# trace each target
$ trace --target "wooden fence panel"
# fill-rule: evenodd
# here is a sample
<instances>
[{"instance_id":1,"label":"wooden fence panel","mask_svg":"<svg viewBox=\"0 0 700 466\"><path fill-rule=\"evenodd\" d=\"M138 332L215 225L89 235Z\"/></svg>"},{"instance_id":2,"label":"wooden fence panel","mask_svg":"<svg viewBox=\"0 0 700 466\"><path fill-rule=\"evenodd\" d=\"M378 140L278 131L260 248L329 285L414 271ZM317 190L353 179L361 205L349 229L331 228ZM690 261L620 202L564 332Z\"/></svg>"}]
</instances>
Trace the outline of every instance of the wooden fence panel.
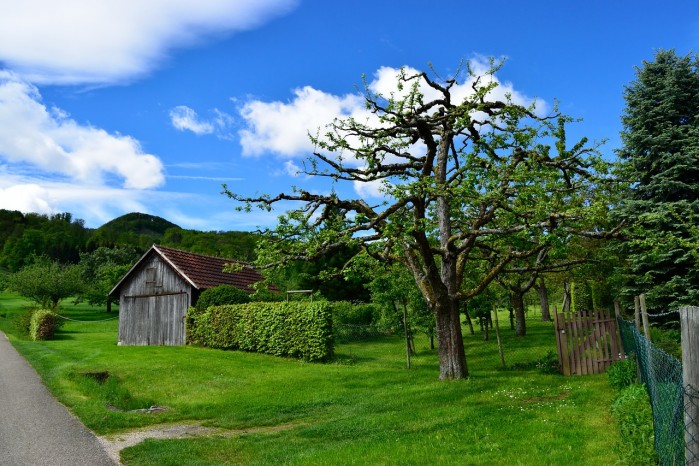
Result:
<instances>
[{"instance_id":1,"label":"wooden fence panel","mask_svg":"<svg viewBox=\"0 0 700 466\"><path fill-rule=\"evenodd\" d=\"M617 327L616 319L610 316L609 310L603 311L585 311L573 313L555 313L555 328L560 367L562 375L580 375L602 373L606 372L611 363L624 357L619 333Z\"/></svg>"}]
</instances>

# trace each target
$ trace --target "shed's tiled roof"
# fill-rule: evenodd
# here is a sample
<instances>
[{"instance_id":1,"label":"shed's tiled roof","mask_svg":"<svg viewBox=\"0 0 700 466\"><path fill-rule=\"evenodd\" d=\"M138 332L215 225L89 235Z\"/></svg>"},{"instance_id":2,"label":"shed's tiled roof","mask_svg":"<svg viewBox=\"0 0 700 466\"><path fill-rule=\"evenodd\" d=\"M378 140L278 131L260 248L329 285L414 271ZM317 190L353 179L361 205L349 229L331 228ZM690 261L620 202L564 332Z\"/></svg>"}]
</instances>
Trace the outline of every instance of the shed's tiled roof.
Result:
<instances>
[{"instance_id":1,"label":"shed's tiled roof","mask_svg":"<svg viewBox=\"0 0 700 466\"><path fill-rule=\"evenodd\" d=\"M185 279L194 284L195 288L202 290L224 284L232 285L238 288L253 292L251 285L262 280L263 276L242 262L238 261L192 253L154 244L153 249L174 266L177 272ZM234 272L223 272L224 266L231 263L239 264L243 268Z\"/></svg>"}]
</instances>

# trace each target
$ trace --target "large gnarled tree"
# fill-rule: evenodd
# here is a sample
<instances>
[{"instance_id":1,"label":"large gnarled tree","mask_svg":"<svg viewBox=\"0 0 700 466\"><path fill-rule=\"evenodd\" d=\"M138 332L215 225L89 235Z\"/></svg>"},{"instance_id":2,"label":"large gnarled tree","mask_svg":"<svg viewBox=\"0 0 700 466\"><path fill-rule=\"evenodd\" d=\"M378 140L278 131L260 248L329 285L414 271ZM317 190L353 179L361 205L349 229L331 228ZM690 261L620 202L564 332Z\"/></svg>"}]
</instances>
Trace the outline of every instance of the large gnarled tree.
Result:
<instances>
[{"instance_id":1,"label":"large gnarled tree","mask_svg":"<svg viewBox=\"0 0 700 466\"><path fill-rule=\"evenodd\" d=\"M305 166L306 175L329 178L337 183L352 182L380 184L385 200L373 206L361 198L346 198L335 192L320 194L296 188L276 196L248 196L224 190L232 198L243 203L242 210L256 206L267 208L280 201L300 201L300 206L282 216L260 261L270 264L285 260L312 259L349 243L379 259L404 264L410 271L435 317L441 380L468 377L458 303L482 292L513 260L536 256L544 249L576 233L592 230L588 226L606 207L595 204L596 174L600 160L585 139L567 150L564 127L571 120L555 113L545 117L535 114L535 107L515 103L508 94L498 99L497 65L481 76L467 69L463 79L438 79L424 72L403 71L397 75L397 88L391 95L379 95L366 89L367 119L351 118L335 120L314 139L317 149ZM465 272L480 270L478 280L465 288Z\"/></svg>"}]
</instances>

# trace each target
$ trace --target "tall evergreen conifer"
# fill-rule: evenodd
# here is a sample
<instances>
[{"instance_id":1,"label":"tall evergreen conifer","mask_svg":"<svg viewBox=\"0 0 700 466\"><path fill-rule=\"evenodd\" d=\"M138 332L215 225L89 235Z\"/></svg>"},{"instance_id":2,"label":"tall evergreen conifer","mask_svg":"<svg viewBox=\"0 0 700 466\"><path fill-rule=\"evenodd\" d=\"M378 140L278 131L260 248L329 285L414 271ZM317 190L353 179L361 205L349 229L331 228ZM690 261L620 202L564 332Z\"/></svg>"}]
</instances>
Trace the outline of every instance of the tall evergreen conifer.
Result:
<instances>
[{"instance_id":1,"label":"tall evergreen conifer","mask_svg":"<svg viewBox=\"0 0 700 466\"><path fill-rule=\"evenodd\" d=\"M657 51L654 62L644 62L642 67L637 69L637 77L625 90L626 109L622 117L623 129L621 135L623 146L619 151L625 177L630 183L618 213L627 223L629 236L625 246L628 259L627 276L628 291L632 294L646 293L650 307L669 310L681 305L698 303L698 56L689 55L680 58L674 51Z\"/></svg>"}]
</instances>

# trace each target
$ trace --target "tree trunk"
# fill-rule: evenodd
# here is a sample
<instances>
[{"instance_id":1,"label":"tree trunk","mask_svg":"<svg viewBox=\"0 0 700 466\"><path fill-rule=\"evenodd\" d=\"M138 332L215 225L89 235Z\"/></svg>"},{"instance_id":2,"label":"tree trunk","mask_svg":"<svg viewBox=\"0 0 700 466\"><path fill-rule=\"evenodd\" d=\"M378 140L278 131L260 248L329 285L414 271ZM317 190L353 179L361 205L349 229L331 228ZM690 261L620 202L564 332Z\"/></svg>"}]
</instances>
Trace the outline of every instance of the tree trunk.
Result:
<instances>
[{"instance_id":1,"label":"tree trunk","mask_svg":"<svg viewBox=\"0 0 700 466\"><path fill-rule=\"evenodd\" d=\"M516 337L524 337L526 333L525 310L523 293L515 292L511 292L511 303L515 313L515 317L516 323L515 333Z\"/></svg>"},{"instance_id":2,"label":"tree trunk","mask_svg":"<svg viewBox=\"0 0 700 466\"><path fill-rule=\"evenodd\" d=\"M564 297L562 307L562 312L570 312L571 304L571 291L570 284L568 280L564 281Z\"/></svg>"},{"instance_id":3,"label":"tree trunk","mask_svg":"<svg viewBox=\"0 0 700 466\"><path fill-rule=\"evenodd\" d=\"M434 311L436 320L436 331L438 343L438 351L440 370L440 379L460 379L469 377L460 322L460 317L457 302L446 297L435 303Z\"/></svg>"},{"instance_id":4,"label":"tree trunk","mask_svg":"<svg viewBox=\"0 0 700 466\"><path fill-rule=\"evenodd\" d=\"M407 307L404 303L403 308L403 322L405 335L406 349L406 366L409 370L410 368L411 342L409 335L407 317Z\"/></svg>"},{"instance_id":5,"label":"tree trunk","mask_svg":"<svg viewBox=\"0 0 700 466\"><path fill-rule=\"evenodd\" d=\"M515 329L514 320L514 313L512 305L508 310L509 312L510 329L513 330Z\"/></svg>"},{"instance_id":6,"label":"tree trunk","mask_svg":"<svg viewBox=\"0 0 700 466\"><path fill-rule=\"evenodd\" d=\"M472 320L470 316L469 311L467 306L464 306L464 313L470 332L471 336L475 334L473 325Z\"/></svg>"},{"instance_id":7,"label":"tree trunk","mask_svg":"<svg viewBox=\"0 0 700 466\"><path fill-rule=\"evenodd\" d=\"M539 286L536 286L540 301L541 311L542 317L542 321L551 321L552 319L550 313L548 301L548 292L543 277L540 277L540 281Z\"/></svg>"}]
</instances>

